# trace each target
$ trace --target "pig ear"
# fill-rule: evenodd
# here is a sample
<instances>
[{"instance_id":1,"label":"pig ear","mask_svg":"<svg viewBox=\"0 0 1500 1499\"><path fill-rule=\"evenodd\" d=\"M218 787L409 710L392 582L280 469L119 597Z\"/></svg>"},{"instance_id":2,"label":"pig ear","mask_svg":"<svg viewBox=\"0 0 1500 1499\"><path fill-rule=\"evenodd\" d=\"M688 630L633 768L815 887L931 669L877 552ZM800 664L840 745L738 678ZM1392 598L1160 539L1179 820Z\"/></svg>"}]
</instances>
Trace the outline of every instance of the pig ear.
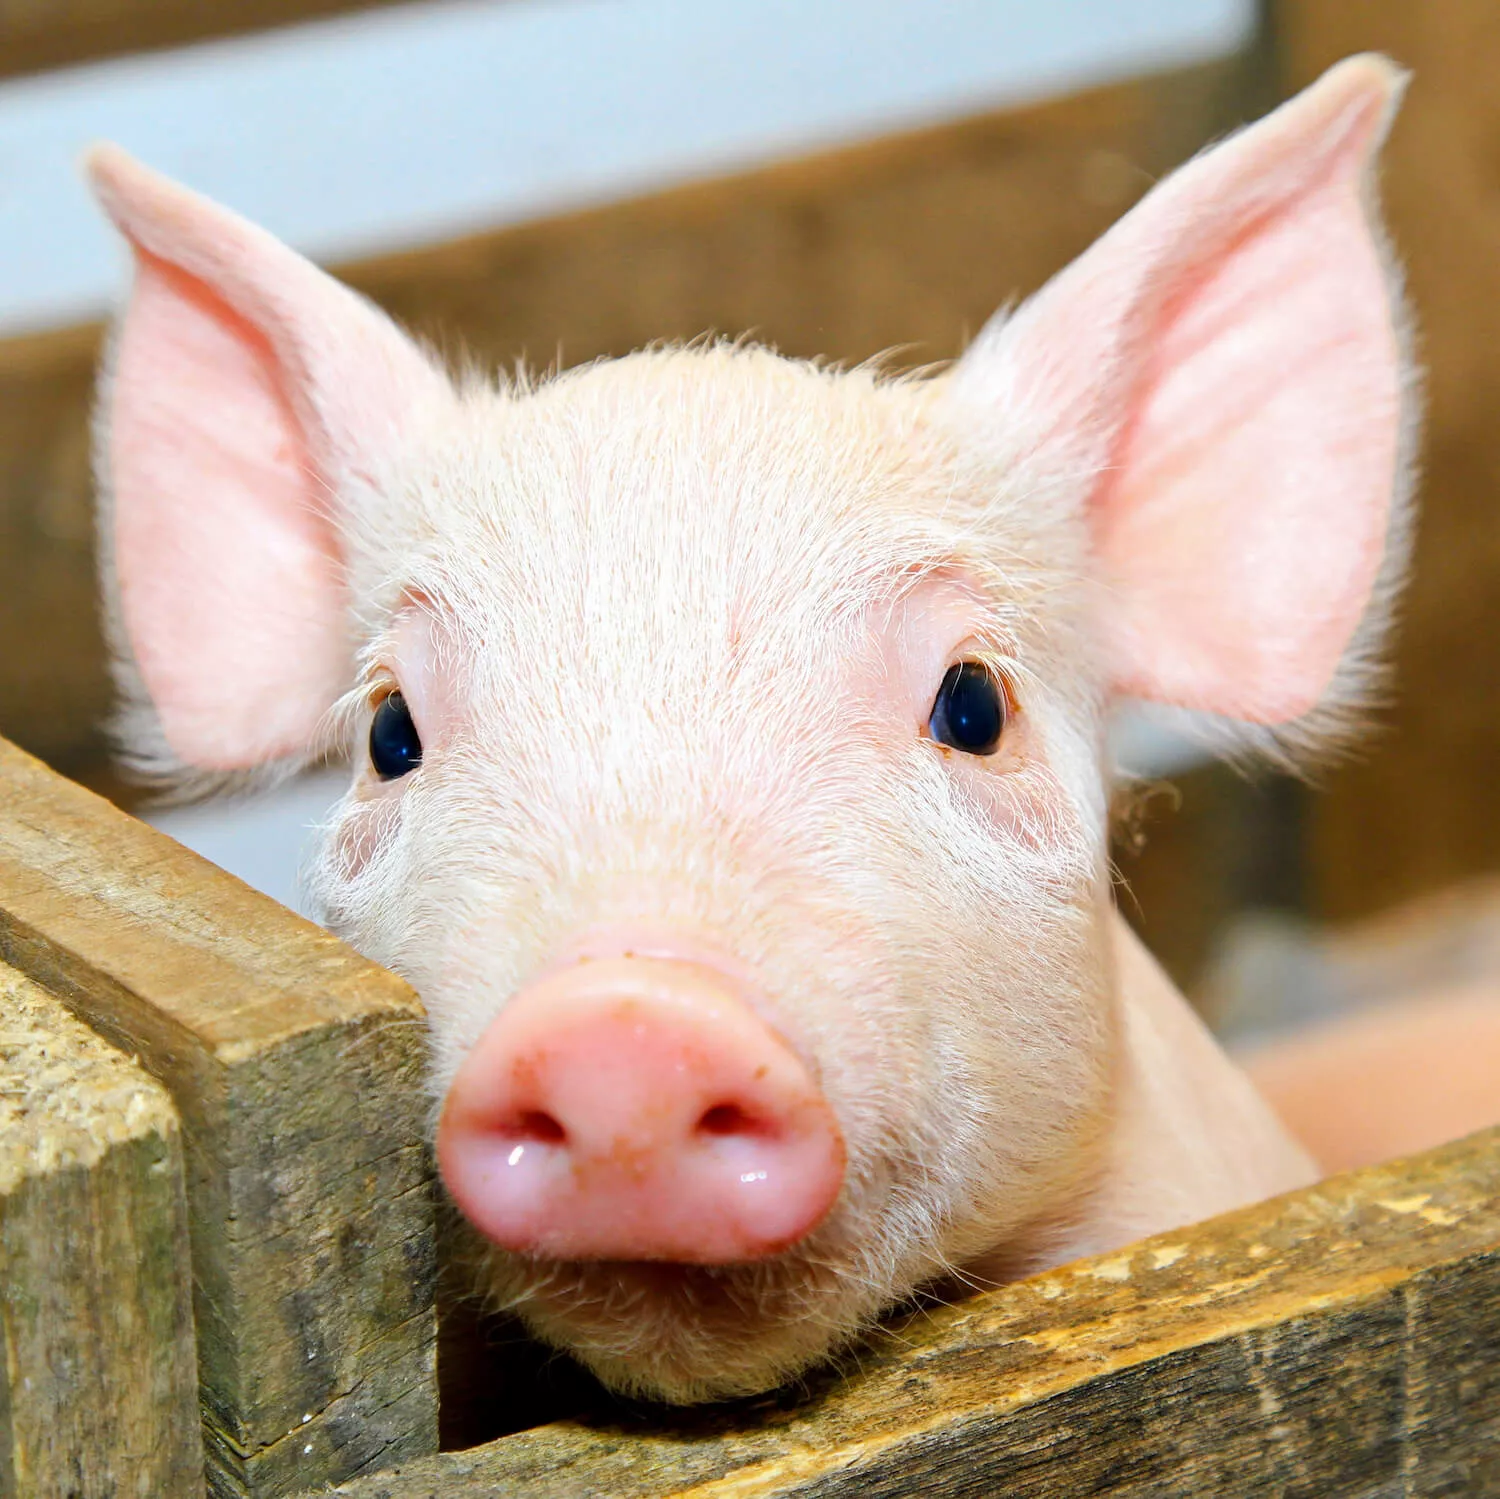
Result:
<instances>
[{"instance_id":1,"label":"pig ear","mask_svg":"<svg viewBox=\"0 0 1500 1499\"><path fill-rule=\"evenodd\" d=\"M385 315L259 229L105 147L92 152L86 166L94 191L135 252L135 282L101 387L96 434L105 585L127 690L143 691L153 712L127 706L125 721L136 759L186 766L200 772L232 772L303 757L314 749L320 721L353 678L341 537L344 520L381 487L406 440L448 391L446 379Z\"/></svg>"},{"instance_id":2,"label":"pig ear","mask_svg":"<svg viewBox=\"0 0 1500 1499\"><path fill-rule=\"evenodd\" d=\"M1015 315L987 327L954 372L953 394L1022 432L1018 464L1084 478L1095 554L1108 590L1106 634L1117 691L1268 726L1298 719L1333 691L1362 620L1381 614L1378 585L1405 488L1404 380L1397 295L1372 213L1373 160L1401 91L1403 77L1383 58L1349 59L1277 112L1178 170Z\"/></svg>"}]
</instances>

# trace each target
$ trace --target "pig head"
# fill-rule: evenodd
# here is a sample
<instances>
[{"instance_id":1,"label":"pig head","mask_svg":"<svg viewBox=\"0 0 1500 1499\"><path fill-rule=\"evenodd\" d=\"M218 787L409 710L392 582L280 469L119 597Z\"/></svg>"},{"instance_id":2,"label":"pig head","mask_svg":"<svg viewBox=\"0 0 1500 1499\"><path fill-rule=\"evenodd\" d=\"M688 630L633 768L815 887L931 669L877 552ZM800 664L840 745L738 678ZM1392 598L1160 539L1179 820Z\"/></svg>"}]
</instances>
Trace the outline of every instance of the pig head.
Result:
<instances>
[{"instance_id":1,"label":"pig head","mask_svg":"<svg viewBox=\"0 0 1500 1499\"><path fill-rule=\"evenodd\" d=\"M1124 693L1236 726L1236 745L1294 757L1343 730L1367 686L1400 556L1409 428L1395 290L1372 216L1372 162L1400 87L1389 64L1364 57L1177 172L1030 302L993 322L948 373L906 379L795 362L742 342L656 350L534 381L451 376L377 310L258 229L104 147L89 162L96 193L135 251L136 279L107 363L96 430L103 562L129 753L141 771L191 791L287 773L328 752L349 755L353 775L310 874L331 926L416 985L430 1015L432 1120L442 1178L473 1232L478 1287L620 1387L680 1401L761 1390L828 1353L913 1289L950 1275L1012 1276L1299 1183L1313 1170L1117 921L1108 880L1106 715Z\"/></svg>"}]
</instances>

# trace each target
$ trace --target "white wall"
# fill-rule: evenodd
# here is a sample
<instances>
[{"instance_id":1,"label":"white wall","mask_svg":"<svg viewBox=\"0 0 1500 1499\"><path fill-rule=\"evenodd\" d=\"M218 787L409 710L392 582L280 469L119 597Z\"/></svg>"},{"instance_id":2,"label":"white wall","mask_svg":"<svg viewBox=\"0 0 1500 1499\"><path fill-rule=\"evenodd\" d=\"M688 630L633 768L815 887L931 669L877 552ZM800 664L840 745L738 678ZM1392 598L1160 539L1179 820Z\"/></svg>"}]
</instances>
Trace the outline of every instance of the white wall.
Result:
<instances>
[{"instance_id":1,"label":"white wall","mask_svg":"<svg viewBox=\"0 0 1500 1499\"><path fill-rule=\"evenodd\" d=\"M0 84L0 334L99 312L117 289L120 257L77 179L75 158L91 140L113 138L161 169L229 203L310 253L331 258L427 241L746 163L1232 50L1252 23L1252 0L510 0L404 6Z\"/></svg>"}]
</instances>

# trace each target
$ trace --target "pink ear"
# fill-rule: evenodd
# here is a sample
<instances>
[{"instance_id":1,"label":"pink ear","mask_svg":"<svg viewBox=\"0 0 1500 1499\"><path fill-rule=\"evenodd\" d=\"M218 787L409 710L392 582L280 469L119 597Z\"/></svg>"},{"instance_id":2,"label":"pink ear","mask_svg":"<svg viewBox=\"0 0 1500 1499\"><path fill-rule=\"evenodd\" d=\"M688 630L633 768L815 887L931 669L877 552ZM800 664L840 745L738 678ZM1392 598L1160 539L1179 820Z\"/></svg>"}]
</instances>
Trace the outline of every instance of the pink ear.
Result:
<instances>
[{"instance_id":1,"label":"pink ear","mask_svg":"<svg viewBox=\"0 0 1500 1499\"><path fill-rule=\"evenodd\" d=\"M309 751L321 717L352 681L340 528L347 512L380 487L411 428L448 390L445 378L383 314L262 231L145 169L114 147L92 153L87 168L98 198L136 251L136 280L102 391L98 463L107 505L103 543L112 560L124 633L170 749L184 764L207 771L237 770Z\"/></svg>"},{"instance_id":2,"label":"pink ear","mask_svg":"<svg viewBox=\"0 0 1500 1499\"><path fill-rule=\"evenodd\" d=\"M1035 457L1092 478L1091 512L1096 554L1116 607L1109 621L1116 687L1123 692L1258 723L1284 723L1312 709L1330 684L1377 584L1401 472L1403 377L1395 298L1370 208L1371 165L1402 88L1402 77L1382 58L1349 59L1272 116L1180 169L1011 319L987 328L955 372L955 394L1014 414Z\"/></svg>"}]
</instances>

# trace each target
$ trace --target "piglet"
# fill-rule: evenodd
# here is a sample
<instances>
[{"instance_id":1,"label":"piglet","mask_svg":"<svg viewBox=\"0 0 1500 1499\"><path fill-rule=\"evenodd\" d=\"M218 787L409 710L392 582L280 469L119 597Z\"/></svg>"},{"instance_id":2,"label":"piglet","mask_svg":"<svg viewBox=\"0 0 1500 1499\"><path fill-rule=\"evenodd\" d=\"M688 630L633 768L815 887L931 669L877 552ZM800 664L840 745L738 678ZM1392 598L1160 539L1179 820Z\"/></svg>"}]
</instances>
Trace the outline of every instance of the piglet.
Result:
<instances>
[{"instance_id":1,"label":"piglet","mask_svg":"<svg viewBox=\"0 0 1500 1499\"><path fill-rule=\"evenodd\" d=\"M946 374L902 378L796 362L742 342L655 350L534 381L451 377L380 312L262 231L104 147L88 163L96 195L135 251L135 281L103 375L97 450L103 571L129 751L138 770L191 791L286 774L331 751L350 756L353 782L326 829L311 877L329 925L415 985L430 1015L432 1118L441 1177L476 1240L478 1288L617 1387L681 1403L762 1390L829 1354L903 1297L958 1270L972 1282L1016 1276L1307 1182L1315 1170L1117 919L1107 872L1107 713L1126 694L1239 725L1237 745L1295 757L1344 729L1360 703L1399 564L1410 437L1396 291L1372 210L1372 162L1401 86L1389 63L1362 57L1174 174L1030 302L994 320Z\"/></svg>"}]
</instances>

